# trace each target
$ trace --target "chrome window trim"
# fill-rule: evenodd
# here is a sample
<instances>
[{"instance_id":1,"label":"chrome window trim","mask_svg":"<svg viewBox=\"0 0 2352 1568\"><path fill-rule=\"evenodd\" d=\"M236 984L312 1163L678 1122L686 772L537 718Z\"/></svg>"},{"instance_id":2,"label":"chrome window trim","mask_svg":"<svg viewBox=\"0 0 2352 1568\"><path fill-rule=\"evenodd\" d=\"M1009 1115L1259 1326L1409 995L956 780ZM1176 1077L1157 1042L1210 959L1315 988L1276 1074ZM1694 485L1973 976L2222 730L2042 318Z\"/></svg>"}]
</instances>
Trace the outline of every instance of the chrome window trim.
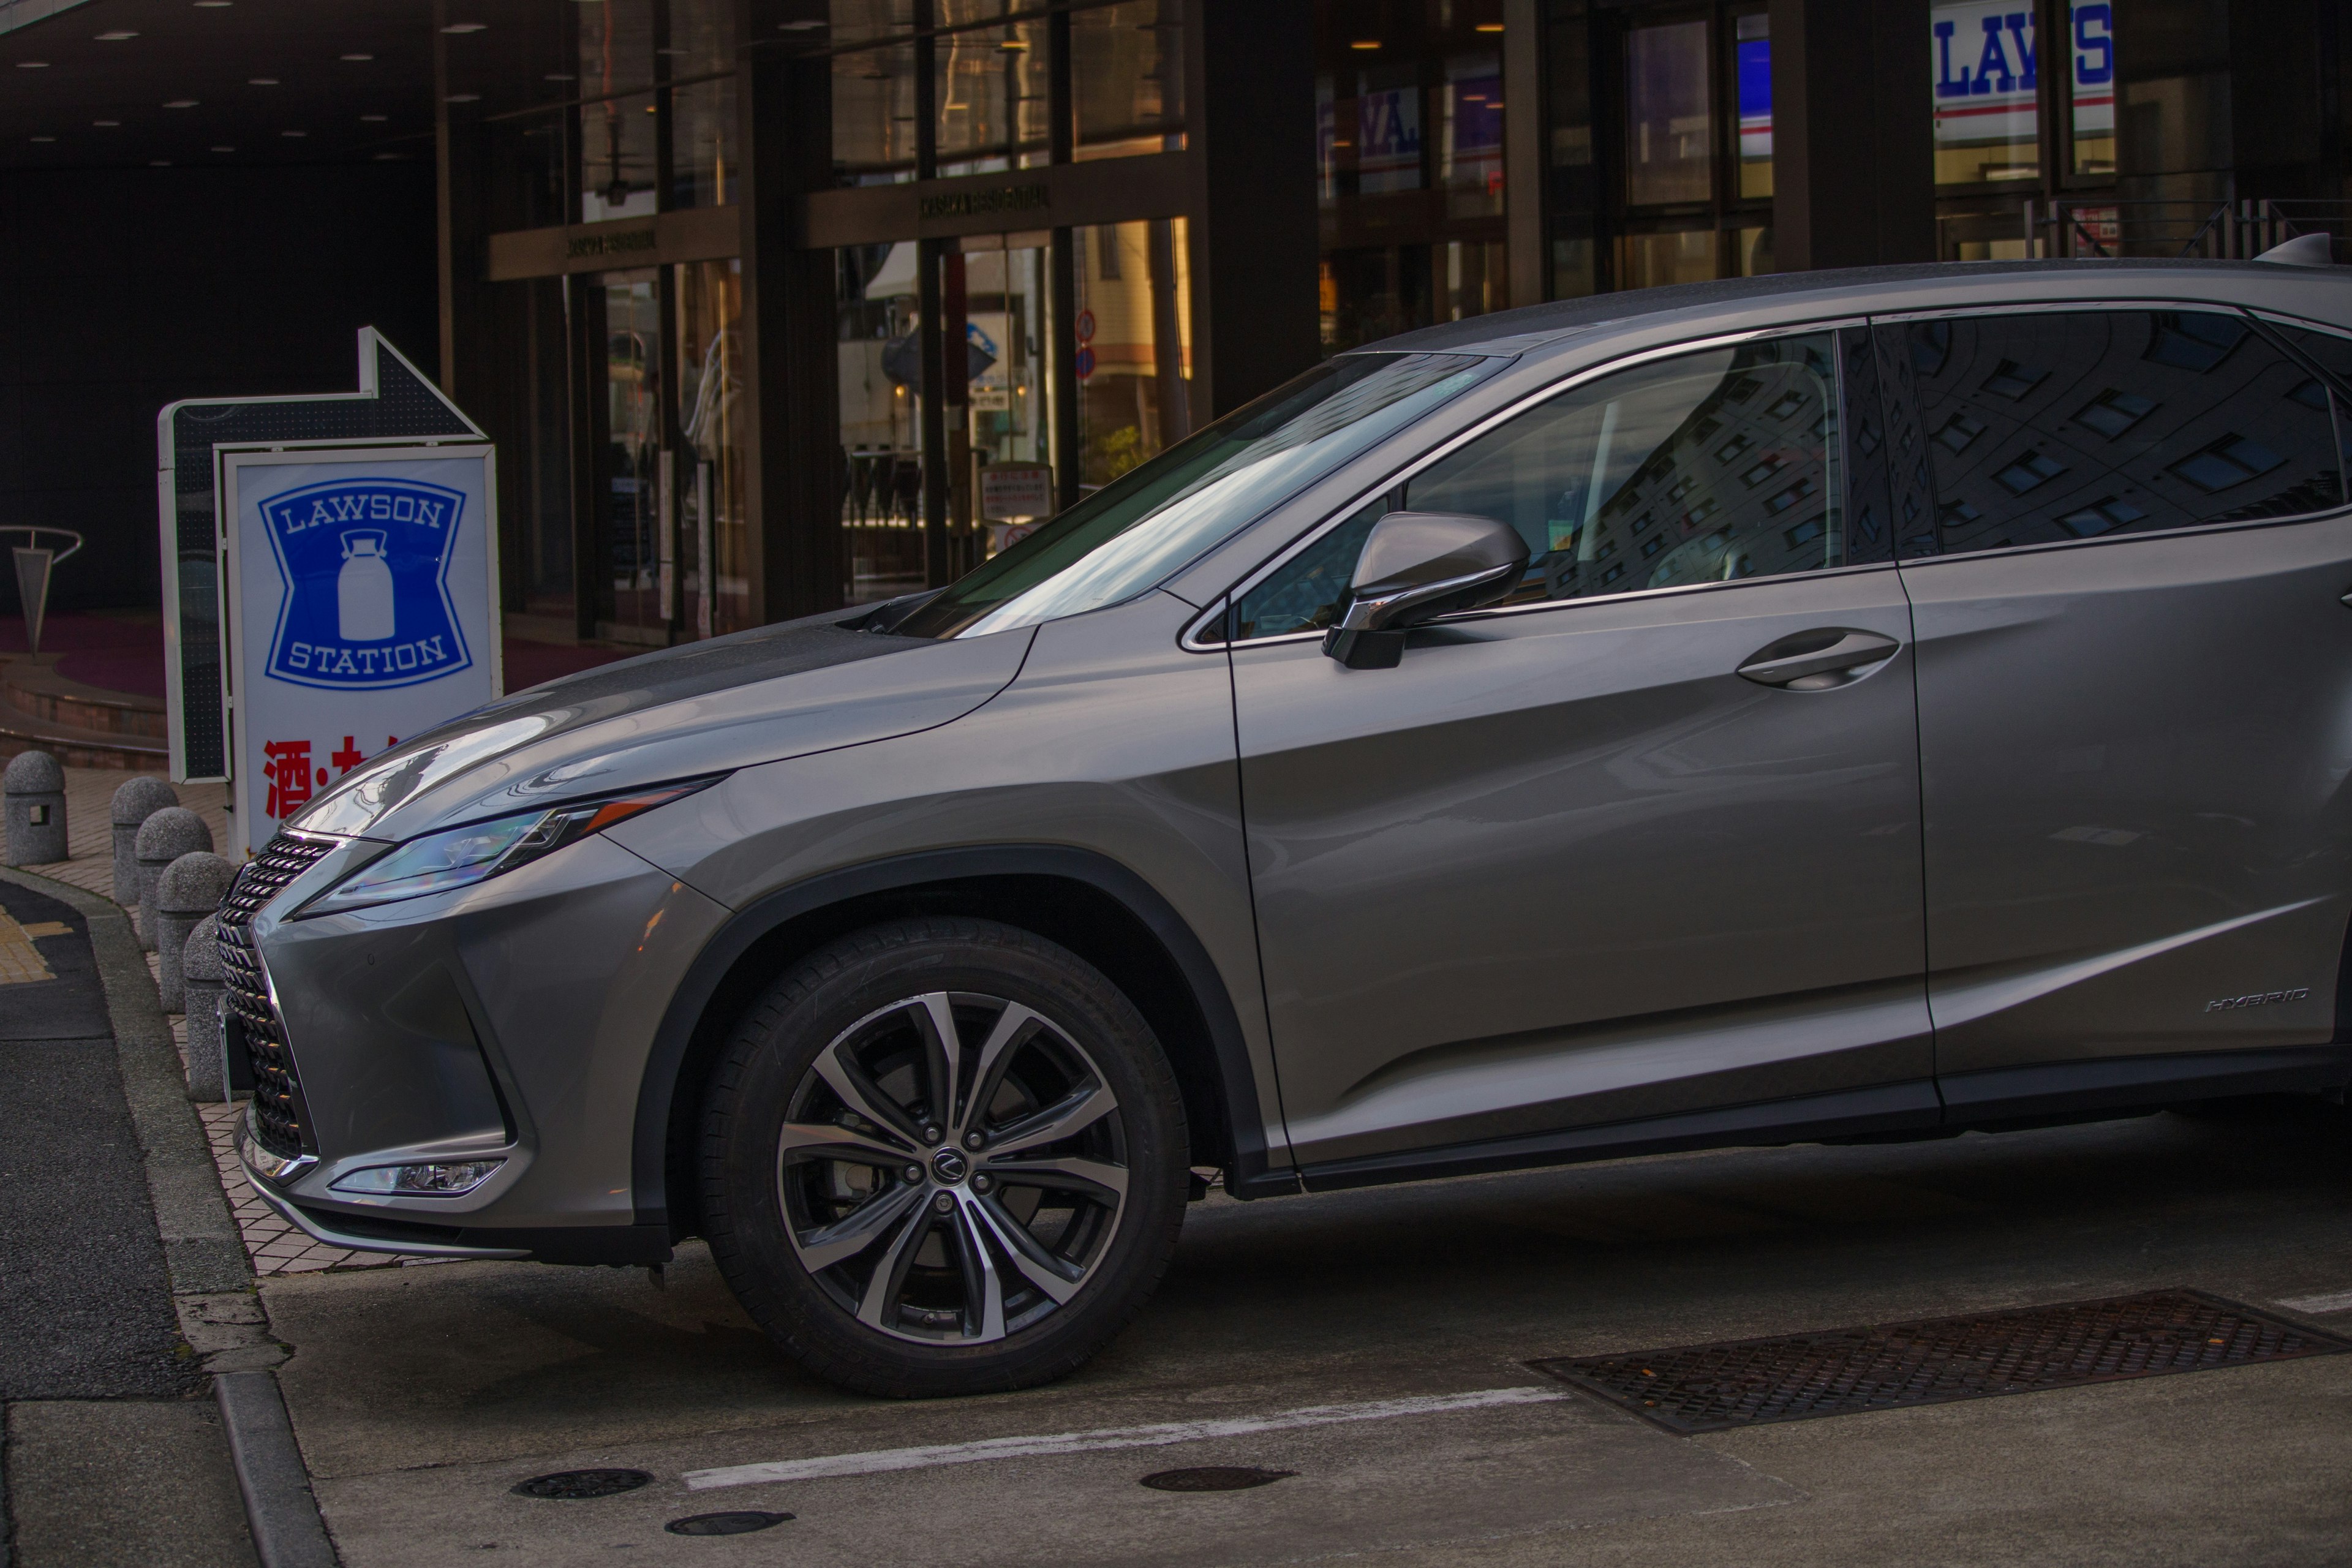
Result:
<instances>
[{"instance_id":1,"label":"chrome window trim","mask_svg":"<svg viewBox=\"0 0 2352 1568\"><path fill-rule=\"evenodd\" d=\"M1186 626L1179 639L1180 648L1195 653L1224 652L1244 644L1204 640L1201 634L1214 624L1233 600L1249 592L1378 497L1519 415L1605 376L1662 359L1780 337L1868 327L1870 317L1844 313L1832 318L1727 332L1635 352L1588 367L1506 405L1401 467L1318 522L1216 597L1209 608ZM1778 579L1748 579L1738 583L1691 584L1464 612L1428 623L1433 625L1568 607L1578 605L1743 585L1747 583ZM1319 629L1246 639L1250 647L1323 637ZM1823 573L1873 570L1890 562L1824 569ZM1843 374L1839 374L1835 395L1843 402Z\"/></svg>"}]
</instances>

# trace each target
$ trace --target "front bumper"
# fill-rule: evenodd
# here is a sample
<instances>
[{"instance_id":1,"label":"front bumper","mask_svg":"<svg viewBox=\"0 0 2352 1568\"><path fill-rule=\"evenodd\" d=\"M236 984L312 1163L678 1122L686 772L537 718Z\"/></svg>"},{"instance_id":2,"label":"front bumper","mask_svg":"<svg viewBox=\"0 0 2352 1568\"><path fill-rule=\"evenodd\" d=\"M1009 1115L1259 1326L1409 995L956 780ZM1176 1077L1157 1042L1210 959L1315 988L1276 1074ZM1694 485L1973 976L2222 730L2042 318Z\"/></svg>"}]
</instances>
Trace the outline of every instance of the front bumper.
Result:
<instances>
[{"instance_id":1,"label":"front bumper","mask_svg":"<svg viewBox=\"0 0 2352 1568\"><path fill-rule=\"evenodd\" d=\"M632 1166L645 1068L656 1028L686 969L726 911L601 835L473 889L356 911L290 921L283 916L341 875L342 855L330 856L256 916L249 928L307 1110L299 1154L276 1154L255 1139L249 1116L239 1135L240 1162L263 1201L313 1238L347 1248L442 1257L538 1258L551 1261L656 1262L669 1256L666 1215L636 1212ZM503 1162L490 1179L463 1196L375 1195L335 1191L334 1182L366 1167L471 1159Z\"/></svg>"}]
</instances>

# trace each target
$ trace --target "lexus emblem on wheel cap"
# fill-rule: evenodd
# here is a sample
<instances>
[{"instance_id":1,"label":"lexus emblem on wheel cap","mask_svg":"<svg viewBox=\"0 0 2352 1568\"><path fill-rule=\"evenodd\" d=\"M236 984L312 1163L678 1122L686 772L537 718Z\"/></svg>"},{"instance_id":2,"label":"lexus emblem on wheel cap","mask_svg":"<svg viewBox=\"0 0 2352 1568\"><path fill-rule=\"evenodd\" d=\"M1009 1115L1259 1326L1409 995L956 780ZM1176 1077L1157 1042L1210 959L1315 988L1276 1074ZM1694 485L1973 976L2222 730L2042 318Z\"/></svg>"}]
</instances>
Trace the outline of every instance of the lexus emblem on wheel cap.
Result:
<instances>
[{"instance_id":1,"label":"lexus emblem on wheel cap","mask_svg":"<svg viewBox=\"0 0 2352 1568\"><path fill-rule=\"evenodd\" d=\"M933 1157L932 1164L935 1174L943 1183L952 1184L961 1182L969 1173L969 1163L962 1152L953 1147L940 1149Z\"/></svg>"}]
</instances>

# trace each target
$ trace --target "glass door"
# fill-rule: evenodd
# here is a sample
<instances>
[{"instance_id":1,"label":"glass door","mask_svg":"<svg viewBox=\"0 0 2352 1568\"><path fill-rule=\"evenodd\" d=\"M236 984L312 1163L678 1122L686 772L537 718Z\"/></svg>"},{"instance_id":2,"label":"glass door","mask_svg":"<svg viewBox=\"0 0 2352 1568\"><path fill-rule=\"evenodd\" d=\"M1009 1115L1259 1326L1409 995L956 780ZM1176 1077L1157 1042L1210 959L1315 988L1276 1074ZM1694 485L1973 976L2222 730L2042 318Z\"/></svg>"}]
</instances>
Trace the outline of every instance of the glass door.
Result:
<instances>
[{"instance_id":1,"label":"glass door","mask_svg":"<svg viewBox=\"0 0 2352 1568\"><path fill-rule=\"evenodd\" d=\"M597 425L592 445L595 476L592 498L601 573L600 631L613 640L666 646L669 639L675 554L674 514L664 489L667 472L661 279L656 268L599 275L589 289L591 309L601 309L604 353L592 366L591 416Z\"/></svg>"}]
</instances>

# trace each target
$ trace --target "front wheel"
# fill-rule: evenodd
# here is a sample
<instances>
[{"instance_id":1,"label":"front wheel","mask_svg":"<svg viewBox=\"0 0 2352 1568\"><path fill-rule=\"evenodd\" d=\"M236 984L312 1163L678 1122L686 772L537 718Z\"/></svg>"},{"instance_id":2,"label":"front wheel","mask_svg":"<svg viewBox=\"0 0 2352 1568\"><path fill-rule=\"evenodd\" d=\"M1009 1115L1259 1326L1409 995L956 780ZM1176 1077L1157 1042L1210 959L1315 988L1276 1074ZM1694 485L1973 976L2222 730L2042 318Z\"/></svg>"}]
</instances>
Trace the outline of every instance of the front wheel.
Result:
<instances>
[{"instance_id":1,"label":"front wheel","mask_svg":"<svg viewBox=\"0 0 2352 1568\"><path fill-rule=\"evenodd\" d=\"M1188 1185L1186 1128L1175 1079L1149 1026L1118 987L1076 954L1022 930L982 920L922 918L870 928L809 956L773 986L739 1025L705 1091L701 1154L704 1232L728 1284L757 1322L815 1374L863 1393L923 1397L1011 1389L1053 1379L1080 1364L1129 1321L1164 1272L1182 1221Z\"/></svg>"}]
</instances>

